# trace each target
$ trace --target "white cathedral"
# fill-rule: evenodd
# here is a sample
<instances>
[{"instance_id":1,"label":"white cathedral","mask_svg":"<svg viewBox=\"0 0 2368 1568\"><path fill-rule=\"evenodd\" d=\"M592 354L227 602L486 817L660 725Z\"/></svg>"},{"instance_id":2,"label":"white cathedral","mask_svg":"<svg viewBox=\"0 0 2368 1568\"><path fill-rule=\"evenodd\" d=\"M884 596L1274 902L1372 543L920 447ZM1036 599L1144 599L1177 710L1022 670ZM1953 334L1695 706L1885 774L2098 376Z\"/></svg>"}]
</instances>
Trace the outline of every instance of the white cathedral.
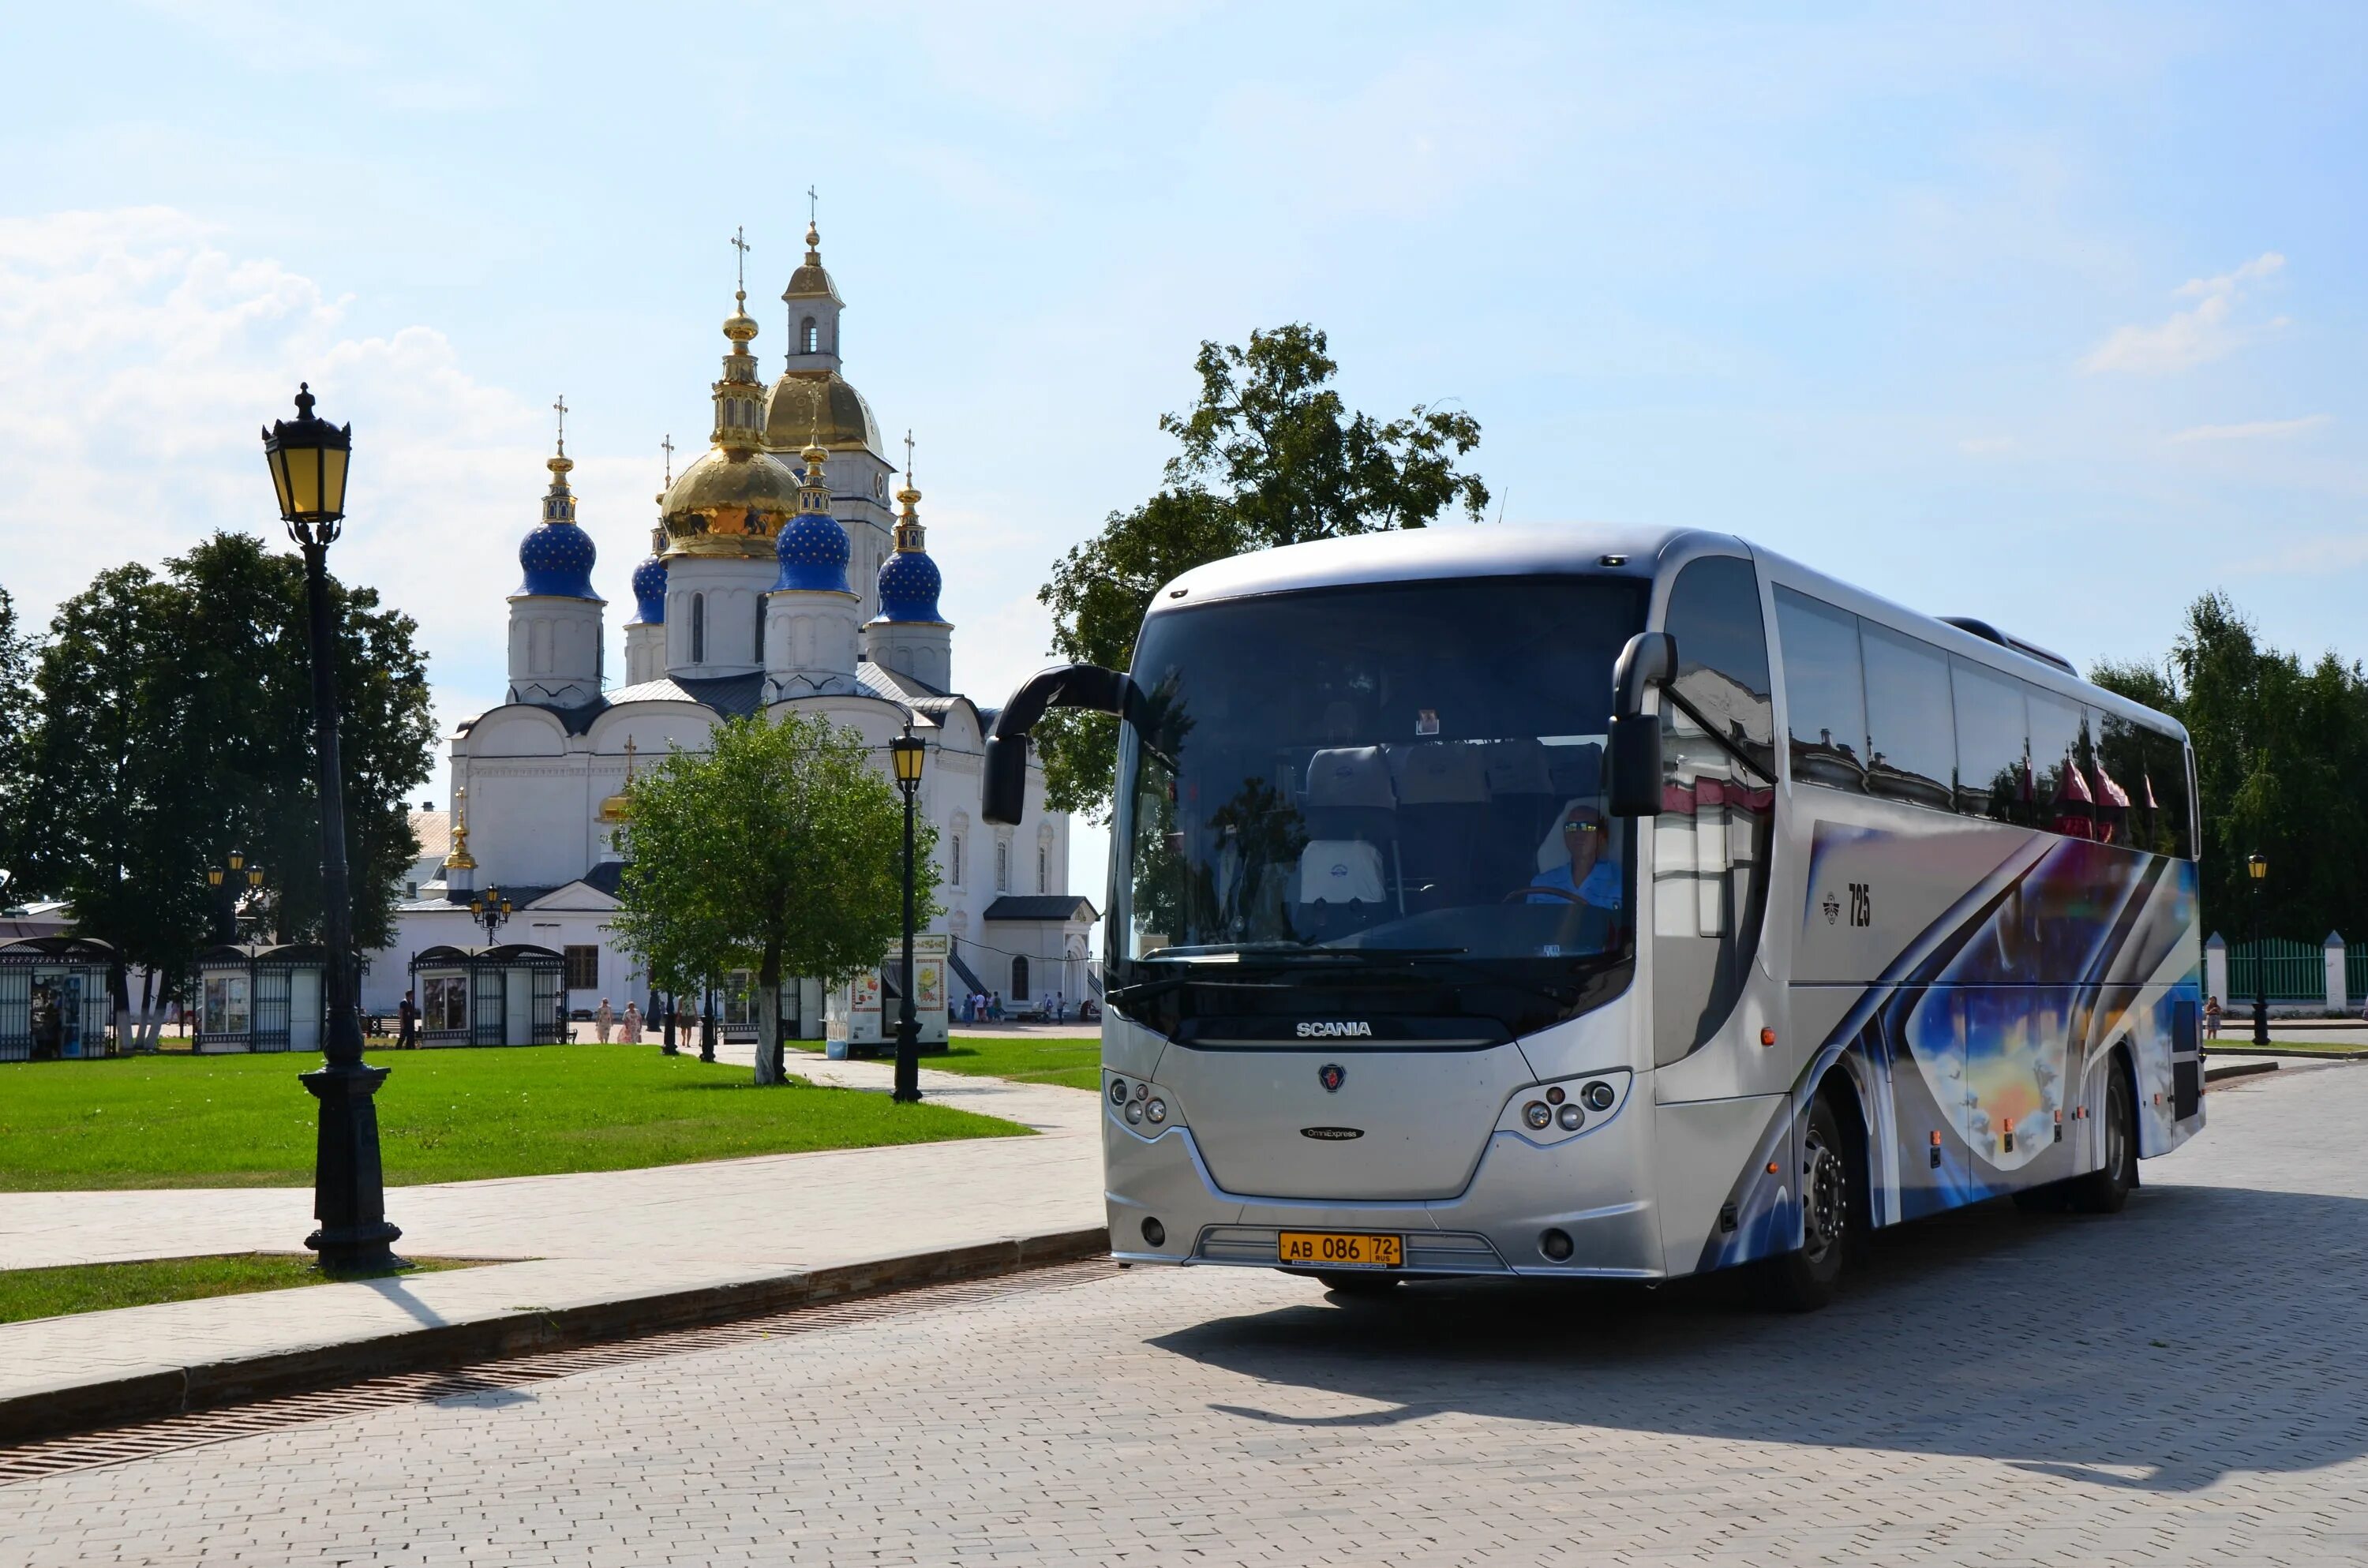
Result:
<instances>
[{"instance_id":1,"label":"white cathedral","mask_svg":"<svg viewBox=\"0 0 2368 1568\"><path fill-rule=\"evenodd\" d=\"M450 742L453 810L416 812L424 855L401 892L394 944L373 957L362 986L365 1009L392 1015L408 985L411 958L428 948L484 943L467 907L475 893L495 887L515 911L495 938L562 952L566 1007L649 1004L648 980L609 931L622 868L616 841L632 770L678 747L697 752L723 720L791 709L858 730L887 768L887 744L909 724L928 746L917 809L938 828L942 915L931 928L948 949L952 994L988 990L1015 1004L1060 993L1071 1006L1087 992L1092 904L1067 892L1069 819L1043 807L1042 772L1031 765L1025 817L1016 828L977 819L984 733L995 716L953 689L952 627L940 613L941 574L928 553L909 472L890 509L891 467L868 402L841 374L841 299L808 227L805 256L784 291L791 334L785 369L768 389L760 381L744 288L722 329L730 345L713 389L712 444L665 490L651 555L633 571L622 684L610 687L604 667L604 600L594 587L595 542L577 519L562 437L540 520L518 549L523 579L508 599L508 687L505 702L459 724ZM823 1038L825 1015L864 1007L865 980L829 998L813 980L784 986L784 1014L796 1038ZM745 1020L749 998L727 985L727 1018Z\"/></svg>"}]
</instances>

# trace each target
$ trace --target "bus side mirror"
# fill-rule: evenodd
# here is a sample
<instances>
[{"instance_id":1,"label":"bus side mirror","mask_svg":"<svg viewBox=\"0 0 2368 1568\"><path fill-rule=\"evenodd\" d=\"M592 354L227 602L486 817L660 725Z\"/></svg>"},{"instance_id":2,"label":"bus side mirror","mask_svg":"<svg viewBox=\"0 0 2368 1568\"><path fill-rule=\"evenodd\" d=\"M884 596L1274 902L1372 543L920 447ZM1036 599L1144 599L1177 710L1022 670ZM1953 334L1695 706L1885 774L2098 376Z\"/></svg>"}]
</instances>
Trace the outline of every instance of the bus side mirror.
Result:
<instances>
[{"instance_id":1,"label":"bus side mirror","mask_svg":"<svg viewBox=\"0 0 2368 1568\"><path fill-rule=\"evenodd\" d=\"M1023 815L1030 731L1050 708L1070 708L1110 712L1130 722L1142 722L1146 713L1145 699L1127 672L1082 664L1048 667L1023 684L998 712L985 743L983 765L981 814L990 824L1016 825Z\"/></svg>"},{"instance_id":2,"label":"bus side mirror","mask_svg":"<svg viewBox=\"0 0 2368 1568\"><path fill-rule=\"evenodd\" d=\"M1030 750L1029 735L1022 733L1007 736L991 734L985 741L983 768L981 814L987 823L999 825L1017 825L1024 812L1026 774Z\"/></svg>"},{"instance_id":3,"label":"bus side mirror","mask_svg":"<svg viewBox=\"0 0 2368 1568\"><path fill-rule=\"evenodd\" d=\"M1645 692L1673 680L1678 665L1677 642L1669 632L1643 632L1630 638L1614 666L1615 698L1607 743L1608 808L1615 817L1655 816L1660 812L1663 784L1662 733L1658 718L1641 711Z\"/></svg>"}]
</instances>

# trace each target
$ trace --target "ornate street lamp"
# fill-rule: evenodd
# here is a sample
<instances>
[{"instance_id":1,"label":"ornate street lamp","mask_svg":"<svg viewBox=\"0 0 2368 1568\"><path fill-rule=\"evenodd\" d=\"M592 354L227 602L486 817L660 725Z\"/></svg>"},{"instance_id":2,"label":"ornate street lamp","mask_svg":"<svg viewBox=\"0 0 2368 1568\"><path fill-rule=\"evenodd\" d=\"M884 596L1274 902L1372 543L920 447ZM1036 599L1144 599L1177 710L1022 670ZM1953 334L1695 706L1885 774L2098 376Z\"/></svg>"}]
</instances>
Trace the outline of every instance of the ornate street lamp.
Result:
<instances>
[{"instance_id":1,"label":"ornate street lamp","mask_svg":"<svg viewBox=\"0 0 2368 1568\"><path fill-rule=\"evenodd\" d=\"M511 901L498 892L498 888L489 887L473 895L469 906L472 923L484 928L487 946L494 945L497 929L507 922L514 912Z\"/></svg>"},{"instance_id":2,"label":"ornate street lamp","mask_svg":"<svg viewBox=\"0 0 2368 1568\"><path fill-rule=\"evenodd\" d=\"M242 880L250 896L259 889L264 877L260 867L246 867L244 853L233 849L226 857L226 867L210 867L207 873L208 885L218 893L217 917L218 941L226 945L237 942L237 902Z\"/></svg>"},{"instance_id":3,"label":"ornate street lamp","mask_svg":"<svg viewBox=\"0 0 2368 1568\"><path fill-rule=\"evenodd\" d=\"M926 763L926 743L913 733L909 722L904 733L891 744L894 777L904 800L904 862L901 999L895 1047L893 1100L905 1103L916 1102L922 1097L917 1083L918 1029L915 995L915 934L916 906L915 817L916 795Z\"/></svg>"},{"instance_id":4,"label":"ornate street lamp","mask_svg":"<svg viewBox=\"0 0 2368 1568\"><path fill-rule=\"evenodd\" d=\"M336 644L325 571L325 551L341 533L350 448L350 426L337 426L315 416L308 384L299 387L296 421L276 421L262 436L283 523L304 556L323 868L327 1012L324 1066L300 1076L319 1105L315 1178L316 1230L306 1239L324 1273L350 1274L400 1267L391 1246L401 1232L384 1218L382 1172L373 1096L390 1070L367 1064L356 1001L335 664Z\"/></svg>"},{"instance_id":5,"label":"ornate street lamp","mask_svg":"<svg viewBox=\"0 0 2368 1568\"><path fill-rule=\"evenodd\" d=\"M2252 917L2253 973L2256 982L2253 1012L2253 1044L2261 1047L2269 1046L2268 1001L2266 993L2267 956L2263 943L2261 925L2261 900L2268 873L2268 861L2259 853L2249 856L2247 862Z\"/></svg>"}]
</instances>

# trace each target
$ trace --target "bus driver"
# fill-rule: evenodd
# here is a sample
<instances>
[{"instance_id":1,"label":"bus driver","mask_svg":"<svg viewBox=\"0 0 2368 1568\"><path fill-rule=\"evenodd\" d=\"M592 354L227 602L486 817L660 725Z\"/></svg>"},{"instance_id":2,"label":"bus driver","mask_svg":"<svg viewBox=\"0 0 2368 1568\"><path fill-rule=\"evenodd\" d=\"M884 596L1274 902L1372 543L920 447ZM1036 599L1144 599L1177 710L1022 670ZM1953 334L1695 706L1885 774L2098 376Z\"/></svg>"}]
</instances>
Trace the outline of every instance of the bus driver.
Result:
<instances>
[{"instance_id":1,"label":"bus driver","mask_svg":"<svg viewBox=\"0 0 2368 1568\"><path fill-rule=\"evenodd\" d=\"M1607 912L1618 912L1622 903L1622 881L1618 866L1600 859L1606 829L1602 814L1591 806L1574 802L1565 812L1558 827L1568 859L1539 873L1528 886L1535 891L1524 902L1534 904L1566 902Z\"/></svg>"}]
</instances>

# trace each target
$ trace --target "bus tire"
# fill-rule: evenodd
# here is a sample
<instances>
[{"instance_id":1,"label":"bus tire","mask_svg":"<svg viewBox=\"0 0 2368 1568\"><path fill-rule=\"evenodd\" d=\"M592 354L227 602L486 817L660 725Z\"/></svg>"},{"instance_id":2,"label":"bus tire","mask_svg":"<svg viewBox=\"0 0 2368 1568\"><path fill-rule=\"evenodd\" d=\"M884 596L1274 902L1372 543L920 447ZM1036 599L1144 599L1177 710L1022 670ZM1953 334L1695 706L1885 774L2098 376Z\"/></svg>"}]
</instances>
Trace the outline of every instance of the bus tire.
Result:
<instances>
[{"instance_id":1,"label":"bus tire","mask_svg":"<svg viewBox=\"0 0 2368 1568\"><path fill-rule=\"evenodd\" d=\"M2065 1184L2070 1208L2078 1213L2115 1214L2124 1207L2128 1194L2138 1186L2135 1096L2126 1058L2117 1053L2110 1073L2104 1119L2105 1161L2100 1168Z\"/></svg>"},{"instance_id":2,"label":"bus tire","mask_svg":"<svg viewBox=\"0 0 2368 1568\"><path fill-rule=\"evenodd\" d=\"M1814 1311L1829 1303L1862 1233L1863 1166L1828 1096L1821 1094L1811 1106L1804 1142L1801 1186L1804 1212L1804 1243L1800 1248L1769 1260L1763 1267L1768 1296L1775 1308L1793 1312Z\"/></svg>"},{"instance_id":3,"label":"bus tire","mask_svg":"<svg viewBox=\"0 0 2368 1568\"><path fill-rule=\"evenodd\" d=\"M1401 1277L1391 1273L1361 1271L1315 1271L1315 1277L1328 1292L1349 1298L1372 1299L1389 1295L1400 1282Z\"/></svg>"}]
</instances>

